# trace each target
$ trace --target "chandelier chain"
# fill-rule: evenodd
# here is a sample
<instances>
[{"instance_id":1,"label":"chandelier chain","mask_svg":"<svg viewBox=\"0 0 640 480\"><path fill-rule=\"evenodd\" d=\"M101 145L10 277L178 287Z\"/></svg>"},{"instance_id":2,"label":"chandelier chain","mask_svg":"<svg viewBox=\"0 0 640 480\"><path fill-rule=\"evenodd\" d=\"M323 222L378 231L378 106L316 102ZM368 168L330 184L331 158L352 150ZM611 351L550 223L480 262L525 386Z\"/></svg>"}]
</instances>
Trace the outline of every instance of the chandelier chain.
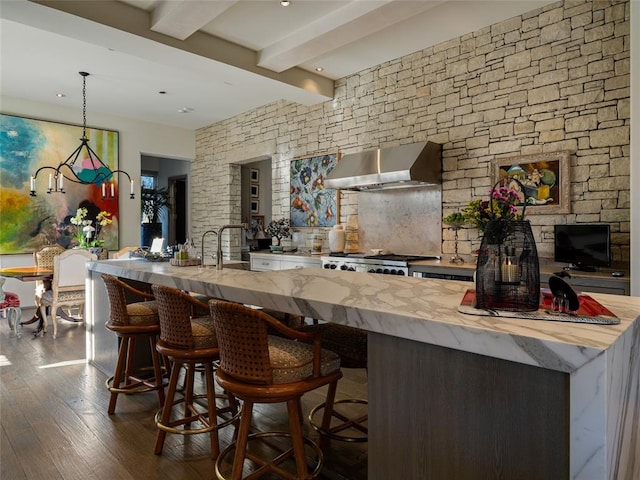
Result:
<instances>
[{"instance_id":1,"label":"chandelier chain","mask_svg":"<svg viewBox=\"0 0 640 480\"><path fill-rule=\"evenodd\" d=\"M83 138L86 138L86 76L83 76L83 88L82 92L83 98Z\"/></svg>"}]
</instances>

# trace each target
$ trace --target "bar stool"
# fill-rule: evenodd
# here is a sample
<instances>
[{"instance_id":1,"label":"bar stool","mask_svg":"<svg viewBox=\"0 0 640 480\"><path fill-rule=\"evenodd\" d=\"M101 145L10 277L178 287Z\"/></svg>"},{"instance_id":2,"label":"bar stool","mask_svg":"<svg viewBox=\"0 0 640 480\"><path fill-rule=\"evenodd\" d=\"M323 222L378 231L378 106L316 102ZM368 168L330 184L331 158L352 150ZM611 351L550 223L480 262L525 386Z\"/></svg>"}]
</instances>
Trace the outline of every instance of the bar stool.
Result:
<instances>
[{"instance_id":1,"label":"bar stool","mask_svg":"<svg viewBox=\"0 0 640 480\"><path fill-rule=\"evenodd\" d=\"M0 311L3 312L6 317L10 330L13 330L18 338L20 337L20 329L19 329L21 317L21 306L18 294L11 292L4 292L3 287L6 278L0 277Z\"/></svg>"},{"instance_id":2,"label":"bar stool","mask_svg":"<svg viewBox=\"0 0 640 480\"><path fill-rule=\"evenodd\" d=\"M326 408L327 402L318 405L312 408L308 416L309 422L313 429L317 431L321 437L320 447L328 446L328 439L359 443L368 441L368 415L366 411L358 416L360 408L357 413L345 410L337 410L336 406L342 404L355 404L368 405L367 400L363 399L346 398L339 400L333 400L328 411ZM322 347L334 352L340 357L341 366L345 368L367 368L367 331L345 325L333 323L318 323L301 328L306 332L312 332L321 334L322 342ZM315 420L316 414L324 410L324 415L330 415L334 418L329 427L325 428ZM331 394L333 399L335 392Z\"/></svg>"},{"instance_id":3,"label":"bar stool","mask_svg":"<svg viewBox=\"0 0 640 480\"><path fill-rule=\"evenodd\" d=\"M210 316L192 318L193 307L197 307L199 311L207 307L189 294L171 287L152 285L152 290L157 301L160 324L160 338L156 346L159 353L168 358L172 363L169 385L164 406L156 413L155 420L158 430L154 454L161 455L167 433L186 435L209 433L212 459L218 458L219 453L218 429L236 423L240 414L237 401L232 394L216 395L213 374L213 363L219 359L219 352L215 329ZM203 365L206 394L194 394L194 380L196 368ZM175 399L181 367L186 367L184 398ZM207 397L207 410L202 412L202 407L196 404L196 399ZM228 406L221 408L216 407L216 397L226 399ZM177 414L177 405L183 405L181 414ZM200 426L192 428L191 422L199 422ZM223 420L219 424L218 417Z\"/></svg>"},{"instance_id":4,"label":"bar stool","mask_svg":"<svg viewBox=\"0 0 640 480\"><path fill-rule=\"evenodd\" d=\"M137 289L113 276L106 274L102 274L110 305L110 317L105 326L116 334L120 341L115 372L113 376L106 380L105 386L111 393L108 409L109 416L114 413L119 394L136 394L157 391L159 407L164 405L164 389L166 385L161 365L161 359L156 349L156 342L160 332L158 309L157 305L152 294ZM133 368L136 340L148 340L150 347L150 351L153 367L153 378L139 376L149 368L137 369ZM146 300L141 302L127 303L127 296L134 298L138 297Z\"/></svg>"},{"instance_id":5,"label":"bar stool","mask_svg":"<svg viewBox=\"0 0 640 480\"><path fill-rule=\"evenodd\" d=\"M287 327L263 311L238 304L212 299L209 304L217 335L220 352L220 365L216 372L216 378L221 387L243 400L240 424L236 441L221 453L215 465L217 479L241 480L244 468L254 471L246 478L257 479L272 472L285 479L315 478L322 468L323 458L320 448L309 439L303 436L302 425L301 398L303 394L326 385L335 393L335 385L342 376L339 357L331 351L321 349L319 334L302 332ZM290 432L261 432L249 435L252 418L253 405L257 403L287 403ZM247 449L250 441L269 438L290 437L292 447L270 460ZM317 458L315 468L309 472L305 454L305 444L315 451ZM224 464L224 458L235 450L231 477ZM293 457L295 461L295 473L285 469L283 463ZM288 338L268 334L268 328L272 328Z\"/></svg>"}]
</instances>

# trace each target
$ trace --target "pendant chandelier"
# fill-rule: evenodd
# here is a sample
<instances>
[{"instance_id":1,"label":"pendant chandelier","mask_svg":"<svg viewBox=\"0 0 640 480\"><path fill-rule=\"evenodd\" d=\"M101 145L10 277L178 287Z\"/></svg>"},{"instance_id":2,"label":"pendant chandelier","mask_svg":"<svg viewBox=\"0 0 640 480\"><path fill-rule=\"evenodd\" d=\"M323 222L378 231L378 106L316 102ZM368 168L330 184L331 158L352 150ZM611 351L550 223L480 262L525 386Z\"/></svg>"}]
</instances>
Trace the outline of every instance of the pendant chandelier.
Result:
<instances>
[{"instance_id":1,"label":"pendant chandelier","mask_svg":"<svg viewBox=\"0 0 640 480\"><path fill-rule=\"evenodd\" d=\"M48 194L55 193L65 193L64 186L65 179L75 183L100 187L103 199L115 199L115 188L116 174L123 174L128 178L130 185L130 198L134 200L134 183L129 174L123 170L112 170L104 163L90 146L86 133L86 77L91 74L84 72L79 72L83 79L83 129L81 142L74 152L69 155L66 160L56 167L50 166L44 166L40 168L31 176L30 185L30 196L36 197L35 185L38 174L43 170L50 170L48 181ZM75 166L79 157L81 165Z\"/></svg>"}]
</instances>

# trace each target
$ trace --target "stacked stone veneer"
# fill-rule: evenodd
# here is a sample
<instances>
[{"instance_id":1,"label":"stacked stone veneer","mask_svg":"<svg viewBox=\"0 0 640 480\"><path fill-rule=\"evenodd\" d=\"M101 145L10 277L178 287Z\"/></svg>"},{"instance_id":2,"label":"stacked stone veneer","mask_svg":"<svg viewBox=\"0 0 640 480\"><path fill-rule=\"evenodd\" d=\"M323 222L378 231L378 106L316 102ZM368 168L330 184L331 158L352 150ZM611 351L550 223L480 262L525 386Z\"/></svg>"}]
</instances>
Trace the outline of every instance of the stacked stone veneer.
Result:
<instances>
[{"instance_id":1,"label":"stacked stone veneer","mask_svg":"<svg viewBox=\"0 0 640 480\"><path fill-rule=\"evenodd\" d=\"M273 217L289 216L289 162L294 157L340 149L344 153L429 139L443 144L443 216L459 209L474 198L485 197L490 186L491 161L496 158L565 150L571 151L571 214L529 215L541 256L552 256L553 225L559 223L605 222L611 225L614 260L629 260L630 234L630 1L569 1L555 3L336 81L335 100L309 107L280 101L198 130L196 156L191 173L193 207L192 216L195 232L240 219L239 163L270 154L273 162ZM476 229L461 231L460 252L469 253L479 245ZM341 193L341 218L357 212L357 193ZM453 252L450 232L444 229L443 253ZM424 226L407 226L419 237Z\"/></svg>"}]
</instances>

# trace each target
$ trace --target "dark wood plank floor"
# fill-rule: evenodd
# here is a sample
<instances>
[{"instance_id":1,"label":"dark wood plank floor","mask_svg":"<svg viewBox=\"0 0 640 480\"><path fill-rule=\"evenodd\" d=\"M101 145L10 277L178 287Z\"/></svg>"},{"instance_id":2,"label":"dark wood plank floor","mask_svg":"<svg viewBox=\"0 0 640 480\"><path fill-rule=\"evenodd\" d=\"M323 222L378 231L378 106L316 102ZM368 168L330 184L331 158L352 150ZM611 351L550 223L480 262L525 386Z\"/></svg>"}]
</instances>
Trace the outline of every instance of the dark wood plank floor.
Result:
<instances>
[{"instance_id":1,"label":"dark wood plank floor","mask_svg":"<svg viewBox=\"0 0 640 480\"><path fill-rule=\"evenodd\" d=\"M106 413L109 396L104 387L105 375L85 362L85 331L83 325L60 323L58 338L54 340L51 335L33 339L30 326L24 327L22 339L15 338L8 328L4 319L0 321L0 415L1 420L0 453L0 478L8 480L30 479L96 480L137 479L215 479L214 464L209 455L208 441L204 435L190 436L168 435L163 454L157 457L153 452L156 430L153 419L157 406L155 394L119 396L116 414L110 416ZM334 441L325 457L325 464L320 478L328 480L359 480L367 478L367 443L353 444ZM285 430L287 424L286 407L278 405L261 406L254 419L255 430ZM340 381L338 397L351 396L366 398L366 372L357 370L344 369L345 377ZM324 389L304 396L303 405L305 412L324 399ZM220 434L221 447L225 448L231 441L232 429L226 428ZM305 427L308 436L317 441L316 433Z\"/></svg>"}]
</instances>

